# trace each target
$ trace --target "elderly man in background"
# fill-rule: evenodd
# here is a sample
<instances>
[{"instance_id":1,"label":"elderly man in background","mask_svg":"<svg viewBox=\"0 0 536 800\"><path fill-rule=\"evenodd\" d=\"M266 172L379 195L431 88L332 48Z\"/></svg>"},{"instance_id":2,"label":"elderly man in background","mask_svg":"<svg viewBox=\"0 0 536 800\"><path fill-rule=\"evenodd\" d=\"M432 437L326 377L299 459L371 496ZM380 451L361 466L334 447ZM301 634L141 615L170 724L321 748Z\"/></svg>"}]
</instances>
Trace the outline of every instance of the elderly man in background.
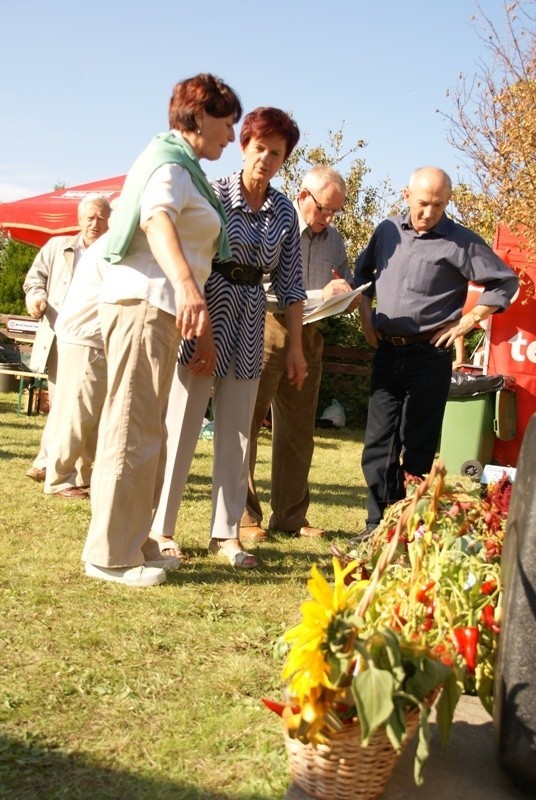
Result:
<instances>
[{"instance_id":1,"label":"elderly man in background","mask_svg":"<svg viewBox=\"0 0 536 800\"><path fill-rule=\"evenodd\" d=\"M74 236L60 236L51 238L39 252L28 272L23 285L26 296L27 310L32 317L40 320L32 350L30 365L31 371L42 372L47 371L49 398L52 407L54 399L58 359L55 330L56 319L70 284L76 266L85 250L107 230L111 209L109 202L105 198L88 195L78 205L78 223L80 227L80 233ZM44 481L46 471L48 431L48 423L43 432L39 451L32 465L25 474L37 481Z\"/></svg>"},{"instance_id":2,"label":"elderly man in background","mask_svg":"<svg viewBox=\"0 0 536 800\"><path fill-rule=\"evenodd\" d=\"M431 469L438 443L451 380L452 348L456 339L469 333L478 322L508 307L518 288L518 278L477 234L448 218L444 213L452 193L451 179L444 171L435 167L423 167L414 172L404 193L410 212L386 219L376 228L368 245L357 259L354 280L360 283L371 282L371 287L364 292L359 310L366 339L375 349L362 466L369 491L366 525L351 542L357 543L372 536L387 506L405 496L407 482L414 476L420 478ZM484 287L478 304L467 313L462 313L469 281ZM373 312L372 300L375 295L377 304Z\"/></svg>"},{"instance_id":3,"label":"elderly man in background","mask_svg":"<svg viewBox=\"0 0 536 800\"><path fill-rule=\"evenodd\" d=\"M109 264L102 257L103 246L107 236L103 236L95 246L88 249L80 260L58 314L55 327L58 353L57 378L54 402L47 421L47 460L44 493L58 498L89 499L90 472L96 453L98 426L107 389L106 359L98 314L98 298L104 271Z\"/></svg>"},{"instance_id":4,"label":"elderly man in background","mask_svg":"<svg viewBox=\"0 0 536 800\"><path fill-rule=\"evenodd\" d=\"M322 368L323 338L316 322L303 326L303 349L308 367L308 375L300 392L290 382L286 372L286 359L289 337L283 314L268 312L265 331L263 365L252 425L249 486L246 508L242 517L240 534L244 539L258 540L266 537L267 533L261 526L262 514L254 480L258 435L271 405L273 431L271 481L271 503L272 513L267 529L302 536L322 536L326 531L310 526L307 516L310 499L308 477L313 455L315 419ZM295 205L299 221L304 285L307 292L322 290L323 300L352 290L348 280L350 276L344 243L340 234L330 223L342 208L346 198L346 185L342 176L331 167L319 165L312 168L304 177Z\"/></svg>"}]
</instances>

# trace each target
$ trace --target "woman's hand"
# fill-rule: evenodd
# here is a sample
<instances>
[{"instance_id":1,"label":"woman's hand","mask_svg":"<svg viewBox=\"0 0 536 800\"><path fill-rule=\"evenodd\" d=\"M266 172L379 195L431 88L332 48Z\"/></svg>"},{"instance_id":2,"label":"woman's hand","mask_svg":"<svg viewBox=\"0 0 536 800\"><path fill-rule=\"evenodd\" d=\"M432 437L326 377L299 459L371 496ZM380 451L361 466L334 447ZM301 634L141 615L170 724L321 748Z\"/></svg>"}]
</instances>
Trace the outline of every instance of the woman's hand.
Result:
<instances>
[{"instance_id":1,"label":"woman's hand","mask_svg":"<svg viewBox=\"0 0 536 800\"><path fill-rule=\"evenodd\" d=\"M207 307L204 298L201 294L194 280L185 279L175 287L176 316L176 325L181 334L184 339L190 339L201 336L206 330L209 323L209 316Z\"/></svg>"},{"instance_id":2,"label":"woman's hand","mask_svg":"<svg viewBox=\"0 0 536 800\"><path fill-rule=\"evenodd\" d=\"M204 333L197 338L194 353L188 364L188 368L194 376L209 376L214 373L216 366L216 350L211 325L209 323Z\"/></svg>"}]
</instances>

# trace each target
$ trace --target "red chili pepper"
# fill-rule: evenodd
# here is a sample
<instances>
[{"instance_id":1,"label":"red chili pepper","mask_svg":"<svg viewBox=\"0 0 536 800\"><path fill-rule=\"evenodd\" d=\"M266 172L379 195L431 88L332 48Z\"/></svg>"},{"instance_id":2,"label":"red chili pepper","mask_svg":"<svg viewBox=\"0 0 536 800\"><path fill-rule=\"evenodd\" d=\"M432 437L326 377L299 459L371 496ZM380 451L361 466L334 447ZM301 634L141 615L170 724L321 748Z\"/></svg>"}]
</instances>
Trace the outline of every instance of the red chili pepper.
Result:
<instances>
[{"instance_id":1,"label":"red chili pepper","mask_svg":"<svg viewBox=\"0 0 536 800\"><path fill-rule=\"evenodd\" d=\"M452 631L453 639L457 653L461 654L465 661L467 669L471 672L475 672L477 652L477 646L479 635L478 627L473 626L455 628Z\"/></svg>"},{"instance_id":2,"label":"red chili pepper","mask_svg":"<svg viewBox=\"0 0 536 800\"><path fill-rule=\"evenodd\" d=\"M453 662L453 659L451 654L444 643L440 642L432 650L432 656L443 663L448 666L452 666Z\"/></svg>"},{"instance_id":3,"label":"red chili pepper","mask_svg":"<svg viewBox=\"0 0 536 800\"><path fill-rule=\"evenodd\" d=\"M424 584L417 590L416 595L416 600L422 603L427 606L431 605L430 604L430 598L428 592L432 589L435 584L435 581L431 581L430 583Z\"/></svg>"},{"instance_id":4,"label":"red chili pepper","mask_svg":"<svg viewBox=\"0 0 536 800\"><path fill-rule=\"evenodd\" d=\"M283 711L288 704L284 704L264 698L261 698L262 703L270 710L274 712L280 716L282 716ZM291 706L291 710L293 714L297 714L300 710L298 706Z\"/></svg>"},{"instance_id":5,"label":"red chili pepper","mask_svg":"<svg viewBox=\"0 0 536 800\"><path fill-rule=\"evenodd\" d=\"M486 595L490 595L496 590L497 586L497 582L494 580L489 580L482 583L481 590L482 594Z\"/></svg>"},{"instance_id":6,"label":"red chili pepper","mask_svg":"<svg viewBox=\"0 0 536 800\"><path fill-rule=\"evenodd\" d=\"M495 611L494 607L490 603L482 608L482 620L485 626L492 630L495 633L500 633L500 627L495 621L494 613Z\"/></svg>"},{"instance_id":7,"label":"red chili pepper","mask_svg":"<svg viewBox=\"0 0 536 800\"><path fill-rule=\"evenodd\" d=\"M396 630L401 630L402 627L407 623L407 619L400 615L400 604L397 604L394 608L392 614L392 619L391 623L392 627Z\"/></svg>"}]
</instances>

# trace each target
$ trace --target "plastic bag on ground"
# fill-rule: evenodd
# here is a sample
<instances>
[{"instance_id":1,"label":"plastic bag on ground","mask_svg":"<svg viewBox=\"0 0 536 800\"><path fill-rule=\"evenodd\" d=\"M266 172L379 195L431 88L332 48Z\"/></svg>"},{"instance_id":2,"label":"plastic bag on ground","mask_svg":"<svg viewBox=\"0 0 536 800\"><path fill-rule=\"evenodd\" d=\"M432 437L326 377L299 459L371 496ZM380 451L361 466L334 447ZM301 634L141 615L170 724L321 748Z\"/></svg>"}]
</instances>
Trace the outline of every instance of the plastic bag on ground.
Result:
<instances>
[{"instance_id":1,"label":"plastic bag on ground","mask_svg":"<svg viewBox=\"0 0 536 800\"><path fill-rule=\"evenodd\" d=\"M331 404L324 410L318 424L322 427L335 427L337 428L344 427L346 423L346 416L342 405L335 399L333 399Z\"/></svg>"}]
</instances>

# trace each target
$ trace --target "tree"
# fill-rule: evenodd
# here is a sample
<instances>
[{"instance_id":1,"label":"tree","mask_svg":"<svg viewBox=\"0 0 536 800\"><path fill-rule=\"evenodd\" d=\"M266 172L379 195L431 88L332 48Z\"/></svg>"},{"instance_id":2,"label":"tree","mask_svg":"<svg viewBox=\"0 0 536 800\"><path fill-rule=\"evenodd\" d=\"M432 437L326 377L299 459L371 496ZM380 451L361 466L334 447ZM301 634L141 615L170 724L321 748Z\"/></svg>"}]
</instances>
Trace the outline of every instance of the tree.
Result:
<instances>
[{"instance_id":1,"label":"tree","mask_svg":"<svg viewBox=\"0 0 536 800\"><path fill-rule=\"evenodd\" d=\"M295 149L280 171L282 193L292 198L297 196L303 176L313 165L324 164L337 168L347 183L347 198L341 215L337 218L336 225L345 242L349 263L352 264L360 250L365 246L376 224L385 215L385 211L394 195L387 179L376 186L365 185L365 177L370 171L363 159L354 156L367 145L362 139L346 150L344 146L344 121L340 129L334 132L328 131L329 140L327 150L323 145L309 147L307 141ZM353 159L345 171L343 165L351 156Z\"/></svg>"},{"instance_id":2,"label":"tree","mask_svg":"<svg viewBox=\"0 0 536 800\"><path fill-rule=\"evenodd\" d=\"M6 237L0 233L0 309L2 313L23 315L27 313L25 305L24 294L22 287L26 274L37 253L37 248L14 241L11 237Z\"/></svg>"},{"instance_id":3,"label":"tree","mask_svg":"<svg viewBox=\"0 0 536 800\"><path fill-rule=\"evenodd\" d=\"M535 212L536 182L536 47L535 15L530 13L533 0L505 3L506 31L504 38L477 2L478 14L473 18L479 38L484 42L490 56L490 62L480 64L476 74L470 79L461 74L453 96L454 110L453 114L443 114L451 125L449 139L471 171L475 186L464 183L455 196L459 211L479 230L489 234L491 220L505 223L515 232L521 227L532 253L536 253L536 216Z\"/></svg>"}]
</instances>

